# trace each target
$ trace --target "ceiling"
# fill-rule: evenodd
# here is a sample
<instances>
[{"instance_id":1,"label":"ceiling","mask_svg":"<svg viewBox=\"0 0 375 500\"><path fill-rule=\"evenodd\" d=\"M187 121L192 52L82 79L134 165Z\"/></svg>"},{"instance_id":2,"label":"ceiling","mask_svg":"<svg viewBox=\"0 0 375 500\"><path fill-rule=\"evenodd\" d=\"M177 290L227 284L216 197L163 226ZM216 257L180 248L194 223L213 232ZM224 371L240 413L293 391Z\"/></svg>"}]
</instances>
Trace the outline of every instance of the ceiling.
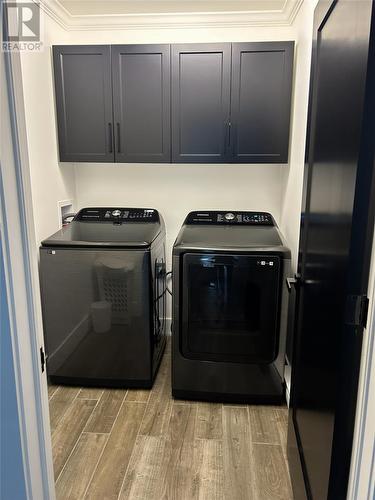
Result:
<instances>
[{"instance_id":1,"label":"ceiling","mask_svg":"<svg viewBox=\"0 0 375 500\"><path fill-rule=\"evenodd\" d=\"M157 28L239 27L256 26L286 26L291 25L303 0L104 0L39 0L42 9L59 23L66 30L134 29Z\"/></svg>"}]
</instances>

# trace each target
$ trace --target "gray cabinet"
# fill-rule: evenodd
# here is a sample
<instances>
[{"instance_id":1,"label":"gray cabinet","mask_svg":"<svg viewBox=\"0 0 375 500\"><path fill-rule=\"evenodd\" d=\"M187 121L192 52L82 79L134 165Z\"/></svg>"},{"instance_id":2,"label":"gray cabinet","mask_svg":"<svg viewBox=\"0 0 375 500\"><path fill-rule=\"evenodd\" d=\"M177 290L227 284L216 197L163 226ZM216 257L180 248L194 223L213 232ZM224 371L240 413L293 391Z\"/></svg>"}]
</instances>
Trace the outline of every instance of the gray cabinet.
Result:
<instances>
[{"instance_id":1,"label":"gray cabinet","mask_svg":"<svg viewBox=\"0 0 375 500\"><path fill-rule=\"evenodd\" d=\"M125 45L123 46L112 46L113 104L115 139L115 157L117 162L170 162L170 45Z\"/></svg>"},{"instance_id":2,"label":"gray cabinet","mask_svg":"<svg viewBox=\"0 0 375 500\"><path fill-rule=\"evenodd\" d=\"M198 44L172 45L172 162L201 163L207 162L212 163L224 162L228 160L228 144L230 97L230 81L231 44Z\"/></svg>"},{"instance_id":3,"label":"gray cabinet","mask_svg":"<svg viewBox=\"0 0 375 500\"><path fill-rule=\"evenodd\" d=\"M289 130L294 42L262 42L258 43L232 43L231 124L231 146L233 162L258 163L283 163L288 161Z\"/></svg>"},{"instance_id":4,"label":"gray cabinet","mask_svg":"<svg viewBox=\"0 0 375 500\"><path fill-rule=\"evenodd\" d=\"M294 42L262 42L258 43L196 44L176 45L172 46L172 162L218 163L222 162L245 163L282 163L288 161L289 126Z\"/></svg>"},{"instance_id":5,"label":"gray cabinet","mask_svg":"<svg viewBox=\"0 0 375 500\"><path fill-rule=\"evenodd\" d=\"M288 161L289 131L294 42L260 42L209 44L83 46L55 46L53 50L60 157L60 161L85 162L108 162L245 163L284 163Z\"/></svg>"},{"instance_id":6,"label":"gray cabinet","mask_svg":"<svg viewBox=\"0 0 375 500\"><path fill-rule=\"evenodd\" d=\"M57 112L57 120L59 141L60 161L89 162L114 162L114 152L112 136L112 98L111 77L110 46L55 46L53 50L55 85Z\"/></svg>"},{"instance_id":7,"label":"gray cabinet","mask_svg":"<svg viewBox=\"0 0 375 500\"><path fill-rule=\"evenodd\" d=\"M55 46L53 49L60 161L87 162L170 162L170 45L127 45L123 46Z\"/></svg>"}]
</instances>

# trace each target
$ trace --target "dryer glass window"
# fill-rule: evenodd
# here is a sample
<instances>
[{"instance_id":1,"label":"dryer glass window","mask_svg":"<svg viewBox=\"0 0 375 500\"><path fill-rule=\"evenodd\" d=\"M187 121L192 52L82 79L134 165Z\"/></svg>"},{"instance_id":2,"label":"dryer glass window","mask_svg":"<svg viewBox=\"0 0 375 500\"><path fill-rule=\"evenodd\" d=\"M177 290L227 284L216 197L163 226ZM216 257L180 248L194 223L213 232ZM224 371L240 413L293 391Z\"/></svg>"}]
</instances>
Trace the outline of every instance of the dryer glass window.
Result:
<instances>
[{"instance_id":1,"label":"dryer glass window","mask_svg":"<svg viewBox=\"0 0 375 500\"><path fill-rule=\"evenodd\" d=\"M196 359L257 363L270 363L276 358L278 341L277 335L280 270L280 262L277 256L232 255L224 254L192 254L184 254L183 275L183 293L182 344L183 355L189 358Z\"/></svg>"}]
</instances>

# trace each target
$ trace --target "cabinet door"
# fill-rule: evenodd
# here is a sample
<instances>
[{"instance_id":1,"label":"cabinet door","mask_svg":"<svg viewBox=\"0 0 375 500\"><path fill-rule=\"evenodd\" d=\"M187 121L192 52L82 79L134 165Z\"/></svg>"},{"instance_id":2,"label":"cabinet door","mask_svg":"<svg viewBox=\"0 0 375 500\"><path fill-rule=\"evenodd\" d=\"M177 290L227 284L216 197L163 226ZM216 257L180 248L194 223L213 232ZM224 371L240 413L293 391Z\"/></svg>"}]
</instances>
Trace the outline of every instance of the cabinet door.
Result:
<instances>
[{"instance_id":1,"label":"cabinet door","mask_svg":"<svg viewBox=\"0 0 375 500\"><path fill-rule=\"evenodd\" d=\"M172 162L201 163L217 163L227 161L228 155L230 92L230 68L231 48L230 44L189 44L185 45L172 45Z\"/></svg>"},{"instance_id":2,"label":"cabinet door","mask_svg":"<svg viewBox=\"0 0 375 500\"><path fill-rule=\"evenodd\" d=\"M53 51L56 97L58 134L59 140L60 161L85 162L110 162L114 160L112 113L112 101L110 55L110 46L92 46L54 46Z\"/></svg>"},{"instance_id":3,"label":"cabinet door","mask_svg":"<svg viewBox=\"0 0 375 500\"><path fill-rule=\"evenodd\" d=\"M115 132L115 157L117 162L170 162L170 45L123 45L121 46L112 46L113 91Z\"/></svg>"},{"instance_id":4,"label":"cabinet door","mask_svg":"<svg viewBox=\"0 0 375 500\"><path fill-rule=\"evenodd\" d=\"M234 162L255 163L283 163L288 161L289 130L294 42L263 42L259 43L232 43L232 80L231 103L231 145Z\"/></svg>"}]
</instances>

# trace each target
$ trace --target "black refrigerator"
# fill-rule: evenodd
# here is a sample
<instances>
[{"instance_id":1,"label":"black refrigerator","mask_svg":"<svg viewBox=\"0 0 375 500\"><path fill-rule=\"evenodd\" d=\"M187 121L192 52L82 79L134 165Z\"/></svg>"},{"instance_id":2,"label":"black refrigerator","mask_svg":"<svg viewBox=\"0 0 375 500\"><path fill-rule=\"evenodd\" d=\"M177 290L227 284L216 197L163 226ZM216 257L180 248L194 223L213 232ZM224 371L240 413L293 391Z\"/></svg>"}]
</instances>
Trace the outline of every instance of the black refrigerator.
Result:
<instances>
[{"instance_id":1,"label":"black refrigerator","mask_svg":"<svg viewBox=\"0 0 375 500\"><path fill-rule=\"evenodd\" d=\"M371 0L320 0L314 14L313 46L300 239L297 275L289 281L292 302L295 306L289 318L289 331L293 338L289 344L292 373L288 436L288 456L295 499L346 500L351 458L363 330L366 324L368 302L367 291L374 219L375 80L375 38L374 5Z\"/></svg>"}]
</instances>

